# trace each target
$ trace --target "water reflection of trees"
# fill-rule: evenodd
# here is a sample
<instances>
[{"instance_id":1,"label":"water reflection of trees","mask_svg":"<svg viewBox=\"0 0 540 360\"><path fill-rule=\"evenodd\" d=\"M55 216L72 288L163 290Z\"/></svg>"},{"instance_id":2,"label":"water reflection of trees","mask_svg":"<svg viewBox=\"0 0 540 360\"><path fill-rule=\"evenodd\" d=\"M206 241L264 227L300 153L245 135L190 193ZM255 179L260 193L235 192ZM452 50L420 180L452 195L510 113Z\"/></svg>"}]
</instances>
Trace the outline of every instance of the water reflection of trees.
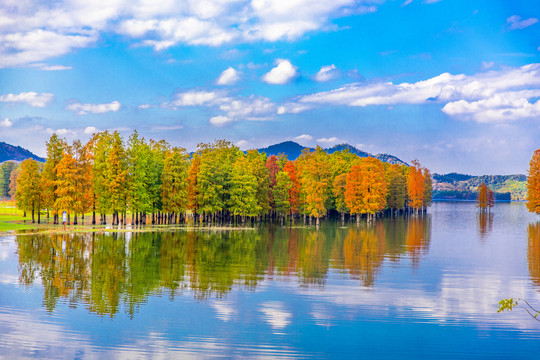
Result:
<instances>
[{"instance_id":1,"label":"water reflection of trees","mask_svg":"<svg viewBox=\"0 0 540 360\"><path fill-rule=\"evenodd\" d=\"M528 229L528 250L527 254L529 270L530 275L533 282L535 286L540 287L540 223L535 223L533 224L529 224Z\"/></svg>"},{"instance_id":2,"label":"water reflection of trees","mask_svg":"<svg viewBox=\"0 0 540 360\"><path fill-rule=\"evenodd\" d=\"M486 236L492 232L493 224L493 218L494 214L493 213L481 211L477 215L478 230L481 239L485 239Z\"/></svg>"},{"instance_id":3,"label":"water reflection of trees","mask_svg":"<svg viewBox=\"0 0 540 360\"><path fill-rule=\"evenodd\" d=\"M19 259L19 282L24 285L31 285L40 278L44 291L44 306L50 311L54 310L60 300L74 306L84 304L91 311L101 315L115 316L122 309L132 317L151 294L167 295L171 299L186 292L198 299L223 296L235 288L253 291L263 279L277 276L297 278L303 286L324 286L330 268L343 269L353 278L359 279L364 286L374 286L377 273L385 259L396 262L404 256L417 262L421 253L428 249L430 230L429 217L415 217L408 219L386 219L369 226L344 228L328 224L320 229L276 227L242 231L200 231L144 233L45 235L22 236L17 239Z\"/></svg>"}]
</instances>

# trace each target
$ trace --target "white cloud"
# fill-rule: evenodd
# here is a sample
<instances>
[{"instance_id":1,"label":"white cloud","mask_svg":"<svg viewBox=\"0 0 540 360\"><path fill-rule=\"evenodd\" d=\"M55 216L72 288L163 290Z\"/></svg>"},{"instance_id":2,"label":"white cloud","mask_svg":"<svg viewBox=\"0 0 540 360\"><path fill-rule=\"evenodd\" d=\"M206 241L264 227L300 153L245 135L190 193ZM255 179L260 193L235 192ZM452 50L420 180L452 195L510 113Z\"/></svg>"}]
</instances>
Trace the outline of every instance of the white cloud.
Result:
<instances>
[{"instance_id":1,"label":"white cloud","mask_svg":"<svg viewBox=\"0 0 540 360\"><path fill-rule=\"evenodd\" d=\"M55 65L50 65L42 63L34 63L29 66L40 70L49 71L56 71L71 70L72 68L71 66Z\"/></svg>"},{"instance_id":2,"label":"white cloud","mask_svg":"<svg viewBox=\"0 0 540 360\"><path fill-rule=\"evenodd\" d=\"M523 19L519 16L518 15L514 15L507 18L507 25L509 29L510 30L523 29L533 25L537 23L538 19L537 18L533 18Z\"/></svg>"},{"instance_id":3,"label":"white cloud","mask_svg":"<svg viewBox=\"0 0 540 360\"><path fill-rule=\"evenodd\" d=\"M1 121L0 122L0 127L10 127L14 124L13 123L9 118L6 118Z\"/></svg>"},{"instance_id":4,"label":"white cloud","mask_svg":"<svg viewBox=\"0 0 540 360\"><path fill-rule=\"evenodd\" d=\"M302 134L294 138L295 141L310 141L314 138L310 135L306 134Z\"/></svg>"},{"instance_id":5,"label":"white cloud","mask_svg":"<svg viewBox=\"0 0 540 360\"><path fill-rule=\"evenodd\" d=\"M33 107L45 107L53 101L55 97L53 94L49 93L24 92L19 94L12 94L0 95L0 102L9 103L25 103Z\"/></svg>"},{"instance_id":6,"label":"white cloud","mask_svg":"<svg viewBox=\"0 0 540 360\"><path fill-rule=\"evenodd\" d=\"M25 66L69 53L77 49L93 45L105 34L119 34L135 40L139 44L153 47L158 51L179 44L215 46L233 42L246 43L257 41L292 41L311 31L333 31L338 29L331 21L339 17L376 11L379 0L298 0L292 1L270 0L226 0L220 1L168 0L156 2L145 0L111 0L106 2L59 0L54 2L38 0L12 2L0 8L0 67Z\"/></svg>"},{"instance_id":7,"label":"white cloud","mask_svg":"<svg viewBox=\"0 0 540 360\"><path fill-rule=\"evenodd\" d=\"M120 111L121 105L118 101L114 101L110 103L96 104L84 104L77 102L68 105L65 109L72 111L77 112L78 115L82 115L90 113L98 114L100 113L115 112Z\"/></svg>"},{"instance_id":8,"label":"white cloud","mask_svg":"<svg viewBox=\"0 0 540 360\"><path fill-rule=\"evenodd\" d=\"M238 71L231 67L228 68L222 72L218 79L217 78L216 84L221 85L231 85L235 83L240 79L240 75Z\"/></svg>"},{"instance_id":9,"label":"white cloud","mask_svg":"<svg viewBox=\"0 0 540 360\"><path fill-rule=\"evenodd\" d=\"M201 106L214 104L215 101L223 96L223 93L215 91L188 91L186 92L178 93L174 96L174 100L170 104L177 107L186 106Z\"/></svg>"},{"instance_id":10,"label":"white cloud","mask_svg":"<svg viewBox=\"0 0 540 360\"><path fill-rule=\"evenodd\" d=\"M228 124L232 122L233 120L233 119L223 115L218 115L218 116L211 117L209 121L212 125L217 126L223 126Z\"/></svg>"},{"instance_id":11,"label":"white cloud","mask_svg":"<svg viewBox=\"0 0 540 360\"><path fill-rule=\"evenodd\" d=\"M84 134L90 135L98 132L98 129L97 128L92 126L89 126L84 129Z\"/></svg>"},{"instance_id":12,"label":"white cloud","mask_svg":"<svg viewBox=\"0 0 540 360\"><path fill-rule=\"evenodd\" d=\"M494 62L490 62L482 61L482 69L485 70L492 68L495 65Z\"/></svg>"},{"instance_id":13,"label":"white cloud","mask_svg":"<svg viewBox=\"0 0 540 360\"><path fill-rule=\"evenodd\" d=\"M330 144L335 144L341 142L341 140L336 137L332 137L328 138L320 138L316 141L327 145Z\"/></svg>"},{"instance_id":14,"label":"white cloud","mask_svg":"<svg viewBox=\"0 0 540 360\"><path fill-rule=\"evenodd\" d=\"M68 135L75 136L77 135L77 132L74 130L70 130L65 128L55 129L50 128L46 128L45 131L46 133L51 135L55 133L56 134L60 136Z\"/></svg>"},{"instance_id":15,"label":"white cloud","mask_svg":"<svg viewBox=\"0 0 540 360\"><path fill-rule=\"evenodd\" d=\"M498 122L508 120L516 120L526 118L532 118L537 117L538 101L530 104L529 100L540 96L540 64L530 64L517 68L505 68L499 71L488 71L473 75L455 75L444 73L429 79L411 83L394 84L390 82L383 82L367 84L363 83L355 83L330 91L301 96L297 100L279 107L278 114L298 112L318 106L328 105L343 106L355 106L362 107L376 105L417 104L427 104L432 103L443 104L442 111L449 115L464 119L470 119L480 122Z\"/></svg>"},{"instance_id":16,"label":"white cloud","mask_svg":"<svg viewBox=\"0 0 540 360\"><path fill-rule=\"evenodd\" d=\"M152 106L149 104L142 104L138 106L138 109L143 110L150 108Z\"/></svg>"},{"instance_id":17,"label":"white cloud","mask_svg":"<svg viewBox=\"0 0 540 360\"><path fill-rule=\"evenodd\" d=\"M314 80L320 82L324 82L332 80L337 78L340 77L341 73L333 63L332 65L326 66L322 66L321 68L314 77Z\"/></svg>"},{"instance_id":18,"label":"white cloud","mask_svg":"<svg viewBox=\"0 0 540 360\"><path fill-rule=\"evenodd\" d=\"M292 80L298 76L297 68L291 64L289 60L283 59L277 59L276 62L277 66L273 67L267 74L263 75L262 80L270 84L278 84L280 85L285 84Z\"/></svg>"},{"instance_id":19,"label":"white cloud","mask_svg":"<svg viewBox=\"0 0 540 360\"><path fill-rule=\"evenodd\" d=\"M210 118L210 124L217 126L222 126L237 121L245 120L252 121L262 121L269 120L277 113L277 107L270 99L265 97L252 95L248 97L237 96L237 97L228 96L226 91L188 91L173 95L173 100L169 103L164 103L163 107L172 107L174 109L184 106L198 106L212 108L222 111L224 113Z\"/></svg>"}]
</instances>

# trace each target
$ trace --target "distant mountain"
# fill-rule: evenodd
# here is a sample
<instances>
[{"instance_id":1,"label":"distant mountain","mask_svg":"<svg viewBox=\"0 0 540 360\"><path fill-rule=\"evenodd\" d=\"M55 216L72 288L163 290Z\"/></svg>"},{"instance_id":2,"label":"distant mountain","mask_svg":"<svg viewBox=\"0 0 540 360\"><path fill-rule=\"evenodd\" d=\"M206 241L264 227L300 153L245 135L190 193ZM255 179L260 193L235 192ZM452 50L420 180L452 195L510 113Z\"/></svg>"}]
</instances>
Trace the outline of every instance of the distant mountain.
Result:
<instances>
[{"instance_id":1,"label":"distant mountain","mask_svg":"<svg viewBox=\"0 0 540 360\"><path fill-rule=\"evenodd\" d=\"M433 187L434 191L433 195L434 199L453 199L472 200L476 199L477 187L484 181L490 189L494 191L497 200L515 200L520 201L525 200L527 191L526 186L527 177L521 174L513 175L492 175L474 176L463 174L451 173L446 175L433 174Z\"/></svg>"},{"instance_id":2,"label":"distant mountain","mask_svg":"<svg viewBox=\"0 0 540 360\"><path fill-rule=\"evenodd\" d=\"M2 162L11 160L16 161L22 161L26 159L31 158L41 162L45 162L45 159L41 158L29 151L19 146L14 146L0 141L0 163Z\"/></svg>"},{"instance_id":3,"label":"distant mountain","mask_svg":"<svg viewBox=\"0 0 540 360\"><path fill-rule=\"evenodd\" d=\"M270 155L286 154L289 160L294 160L300 156L304 147L297 143L292 141L287 141L264 148L258 149L259 152L263 152ZM382 161L393 164L398 164L409 165L393 155L385 154L378 154L374 155L359 149L349 144L339 144L332 147L324 149L327 153L331 154L338 151L348 150L352 153L356 154L360 157L366 157L371 156L377 158ZM313 148L309 148L310 150L314 150Z\"/></svg>"}]
</instances>

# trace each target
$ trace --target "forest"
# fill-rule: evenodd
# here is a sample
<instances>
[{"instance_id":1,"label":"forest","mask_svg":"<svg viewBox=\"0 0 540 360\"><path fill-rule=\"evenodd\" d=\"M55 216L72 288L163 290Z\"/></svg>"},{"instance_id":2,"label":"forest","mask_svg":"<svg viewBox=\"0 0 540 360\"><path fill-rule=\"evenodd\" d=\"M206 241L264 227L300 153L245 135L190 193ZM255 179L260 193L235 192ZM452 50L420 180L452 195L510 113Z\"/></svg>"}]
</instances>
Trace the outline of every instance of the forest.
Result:
<instances>
[{"instance_id":1,"label":"forest","mask_svg":"<svg viewBox=\"0 0 540 360\"><path fill-rule=\"evenodd\" d=\"M52 217L54 224L60 223L59 215L66 211L68 224L78 224L79 215L84 225L85 215L91 214L91 224L107 224L107 216L112 216L112 225L126 225L131 215L131 224L176 224L184 222L189 218L199 223L216 224L243 224L247 221L275 220L282 223L303 217L305 222L320 224L320 218L339 217L342 221L355 216L358 223L362 216L369 221L378 216L423 212L432 202L432 181L430 171L415 160L411 166L384 163L372 157L362 158L346 150L328 154L319 147L313 150L305 149L295 161L289 161L285 155L269 156L256 150L242 151L229 141L223 140L199 144L196 151L190 155L184 148L170 146L166 141L144 140L135 130L125 142L118 132L105 131L94 134L86 144L77 139L71 144L54 133L47 143L47 155L45 164L29 158L20 164L4 163L0 168L0 191L16 200L17 207L32 215L32 222L40 222L42 213Z\"/></svg>"}]
</instances>

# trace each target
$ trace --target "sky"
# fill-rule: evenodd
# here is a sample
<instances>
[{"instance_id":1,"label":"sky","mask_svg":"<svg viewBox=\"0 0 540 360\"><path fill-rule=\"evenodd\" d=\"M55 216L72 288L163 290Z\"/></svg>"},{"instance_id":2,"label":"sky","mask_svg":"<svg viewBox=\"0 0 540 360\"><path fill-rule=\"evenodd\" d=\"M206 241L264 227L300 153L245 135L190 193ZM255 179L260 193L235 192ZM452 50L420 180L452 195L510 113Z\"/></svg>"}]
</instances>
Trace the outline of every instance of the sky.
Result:
<instances>
[{"instance_id":1,"label":"sky","mask_svg":"<svg viewBox=\"0 0 540 360\"><path fill-rule=\"evenodd\" d=\"M0 141L24 147L44 157L47 139L55 132L69 140L88 140L93 132L117 129L126 140L135 129L146 139L164 140L193 152L199 143L225 138L245 150L291 140L306 146L330 147L344 142L374 154L388 153L408 162L415 158L435 173L461 172L474 175L527 173L530 156L540 145L540 5L534 0L321 0L162 0L59 0L55 1L3 0L0 4Z\"/></svg>"}]
</instances>

